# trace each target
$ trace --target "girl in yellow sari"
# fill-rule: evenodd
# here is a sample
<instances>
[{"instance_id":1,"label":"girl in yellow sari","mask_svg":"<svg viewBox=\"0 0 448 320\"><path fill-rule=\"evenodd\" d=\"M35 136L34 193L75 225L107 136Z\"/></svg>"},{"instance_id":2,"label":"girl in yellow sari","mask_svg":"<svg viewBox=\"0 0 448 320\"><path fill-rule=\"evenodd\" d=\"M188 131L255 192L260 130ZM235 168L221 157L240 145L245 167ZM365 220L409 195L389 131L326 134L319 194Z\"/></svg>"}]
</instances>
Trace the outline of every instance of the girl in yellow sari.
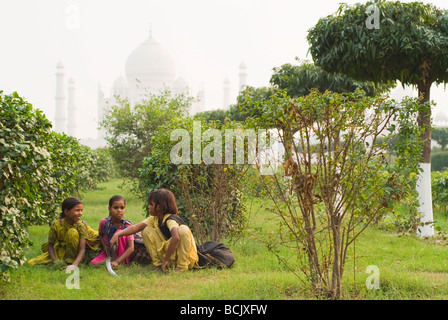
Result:
<instances>
[{"instance_id":1,"label":"girl in yellow sari","mask_svg":"<svg viewBox=\"0 0 448 320\"><path fill-rule=\"evenodd\" d=\"M80 219L82 215L83 208L83 204L77 197L69 197L62 202L62 211L59 219L54 222L51 227L48 236L48 242L42 246L42 254L28 261L28 265L54 264L61 261L74 266L78 266L82 262L88 262L97 254L100 249L100 244L98 238L98 232L89 227L85 222Z\"/></svg>"},{"instance_id":2,"label":"girl in yellow sari","mask_svg":"<svg viewBox=\"0 0 448 320\"><path fill-rule=\"evenodd\" d=\"M175 267L175 271L182 272L187 270L199 268L196 242L190 229L182 219L178 215L178 210L176 200L174 194L170 191L166 189L159 189L151 192L148 196L148 210L151 216L137 224L115 233L110 240L110 246L117 242L119 237L130 235L142 231L143 241L149 253L156 270L162 271L169 270L171 266Z\"/></svg>"}]
</instances>

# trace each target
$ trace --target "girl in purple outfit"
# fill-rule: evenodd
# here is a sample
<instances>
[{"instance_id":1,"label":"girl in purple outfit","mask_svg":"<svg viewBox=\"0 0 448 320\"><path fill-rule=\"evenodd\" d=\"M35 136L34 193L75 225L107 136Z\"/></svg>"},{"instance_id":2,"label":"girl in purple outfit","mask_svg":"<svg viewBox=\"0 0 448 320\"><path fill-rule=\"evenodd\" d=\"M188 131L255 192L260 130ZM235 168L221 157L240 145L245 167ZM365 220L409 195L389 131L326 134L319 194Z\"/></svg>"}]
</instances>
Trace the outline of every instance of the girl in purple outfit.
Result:
<instances>
[{"instance_id":1,"label":"girl in purple outfit","mask_svg":"<svg viewBox=\"0 0 448 320\"><path fill-rule=\"evenodd\" d=\"M115 233L133 225L131 221L123 218L125 211L125 199L119 195L114 195L109 201L109 216L101 220L99 226L99 235L100 241L103 247L103 251L89 263L93 265L98 265L104 262L110 252L110 240ZM111 263L112 267L116 267L121 264L127 264L133 261L145 264L151 262L149 255L147 252L140 235L136 234L137 235L131 235L120 238L117 244L117 247L114 259Z\"/></svg>"}]
</instances>

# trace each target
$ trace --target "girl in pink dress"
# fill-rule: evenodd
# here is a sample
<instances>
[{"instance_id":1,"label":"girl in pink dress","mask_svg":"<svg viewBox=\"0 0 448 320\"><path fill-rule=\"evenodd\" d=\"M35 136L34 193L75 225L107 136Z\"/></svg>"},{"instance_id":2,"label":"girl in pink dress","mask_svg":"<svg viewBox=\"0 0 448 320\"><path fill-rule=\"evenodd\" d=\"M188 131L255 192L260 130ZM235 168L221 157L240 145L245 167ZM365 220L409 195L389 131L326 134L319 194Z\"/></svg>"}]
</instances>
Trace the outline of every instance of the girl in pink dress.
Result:
<instances>
[{"instance_id":1,"label":"girl in pink dress","mask_svg":"<svg viewBox=\"0 0 448 320\"><path fill-rule=\"evenodd\" d=\"M89 264L96 265L103 263L107 257L110 251L109 246L109 242L115 232L123 230L132 225L132 222L123 218L125 211L125 200L122 196L116 195L109 200L109 216L101 220L99 226L99 236L104 250L95 258ZM111 264L114 268L120 264L128 264L134 251L134 235L129 235L131 236L122 237L118 243L114 259Z\"/></svg>"}]
</instances>

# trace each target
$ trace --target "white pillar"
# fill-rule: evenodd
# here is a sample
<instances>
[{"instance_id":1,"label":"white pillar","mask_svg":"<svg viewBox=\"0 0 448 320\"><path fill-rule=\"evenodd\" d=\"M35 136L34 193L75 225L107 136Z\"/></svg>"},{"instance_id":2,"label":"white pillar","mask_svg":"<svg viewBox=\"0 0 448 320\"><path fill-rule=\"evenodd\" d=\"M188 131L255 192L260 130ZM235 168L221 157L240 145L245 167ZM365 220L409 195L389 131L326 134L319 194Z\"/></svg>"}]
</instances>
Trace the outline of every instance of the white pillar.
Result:
<instances>
[{"instance_id":1,"label":"white pillar","mask_svg":"<svg viewBox=\"0 0 448 320\"><path fill-rule=\"evenodd\" d=\"M417 185L418 198L420 206L419 210L422 216L421 221L423 223L431 222L431 224L425 225L418 228L417 234L422 237L429 237L434 235L433 216L432 204L431 181L431 163L420 163L420 166L423 171L421 172L418 178Z\"/></svg>"},{"instance_id":2,"label":"white pillar","mask_svg":"<svg viewBox=\"0 0 448 320\"><path fill-rule=\"evenodd\" d=\"M71 136L76 136L76 116L75 95L75 85L74 78L70 77L68 85L68 121L67 134Z\"/></svg>"},{"instance_id":3,"label":"white pillar","mask_svg":"<svg viewBox=\"0 0 448 320\"><path fill-rule=\"evenodd\" d=\"M239 93L247 84L247 66L244 61L240 63L239 70Z\"/></svg>"},{"instance_id":4,"label":"white pillar","mask_svg":"<svg viewBox=\"0 0 448 320\"><path fill-rule=\"evenodd\" d=\"M61 60L59 61L56 68L56 87L55 106L56 110L55 111L55 123L54 130L59 133L66 132L66 123L67 119L66 110L65 100L66 100L64 84L64 67Z\"/></svg>"}]
</instances>

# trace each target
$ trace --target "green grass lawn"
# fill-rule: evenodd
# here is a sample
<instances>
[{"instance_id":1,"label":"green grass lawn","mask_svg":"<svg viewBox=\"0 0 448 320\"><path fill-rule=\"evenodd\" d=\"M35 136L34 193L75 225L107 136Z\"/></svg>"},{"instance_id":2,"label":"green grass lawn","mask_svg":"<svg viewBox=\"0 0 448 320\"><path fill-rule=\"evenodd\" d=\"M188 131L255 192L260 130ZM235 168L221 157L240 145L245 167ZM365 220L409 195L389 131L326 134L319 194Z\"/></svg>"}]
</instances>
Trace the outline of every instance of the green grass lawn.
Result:
<instances>
[{"instance_id":1,"label":"green grass lawn","mask_svg":"<svg viewBox=\"0 0 448 320\"><path fill-rule=\"evenodd\" d=\"M12 271L9 283L0 283L0 300L15 299L109 299L116 300L137 299L180 300L267 300L314 299L306 285L292 273L249 232L232 244L228 243L235 255L236 261L232 268L221 270L212 268L181 273L156 273L151 266L122 266L116 270L118 278L110 275L104 267L80 266L80 289L68 289L65 284L69 275L65 271L47 266L24 266ZM393 233L378 229L372 226L367 229L356 242L347 262L344 278L344 295L346 299L389 299L393 300L420 299L448 299L448 251L444 242L435 243L410 236L399 236ZM108 215L108 199L115 194L124 195L127 204L125 217L136 223L144 219L143 212L143 202L126 189L120 189L121 180L114 180L101 185L102 189L89 192L85 195L83 219L96 230L100 220ZM251 230L266 232L273 229L276 219L265 204L267 200L253 198L250 204ZM32 226L29 231L34 245L26 250L27 259L40 254L40 245L46 241L49 226ZM380 274L380 289L367 290L366 279L371 275L365 272L369 265L377 266Z\"/></svg>"}]
</instances>

